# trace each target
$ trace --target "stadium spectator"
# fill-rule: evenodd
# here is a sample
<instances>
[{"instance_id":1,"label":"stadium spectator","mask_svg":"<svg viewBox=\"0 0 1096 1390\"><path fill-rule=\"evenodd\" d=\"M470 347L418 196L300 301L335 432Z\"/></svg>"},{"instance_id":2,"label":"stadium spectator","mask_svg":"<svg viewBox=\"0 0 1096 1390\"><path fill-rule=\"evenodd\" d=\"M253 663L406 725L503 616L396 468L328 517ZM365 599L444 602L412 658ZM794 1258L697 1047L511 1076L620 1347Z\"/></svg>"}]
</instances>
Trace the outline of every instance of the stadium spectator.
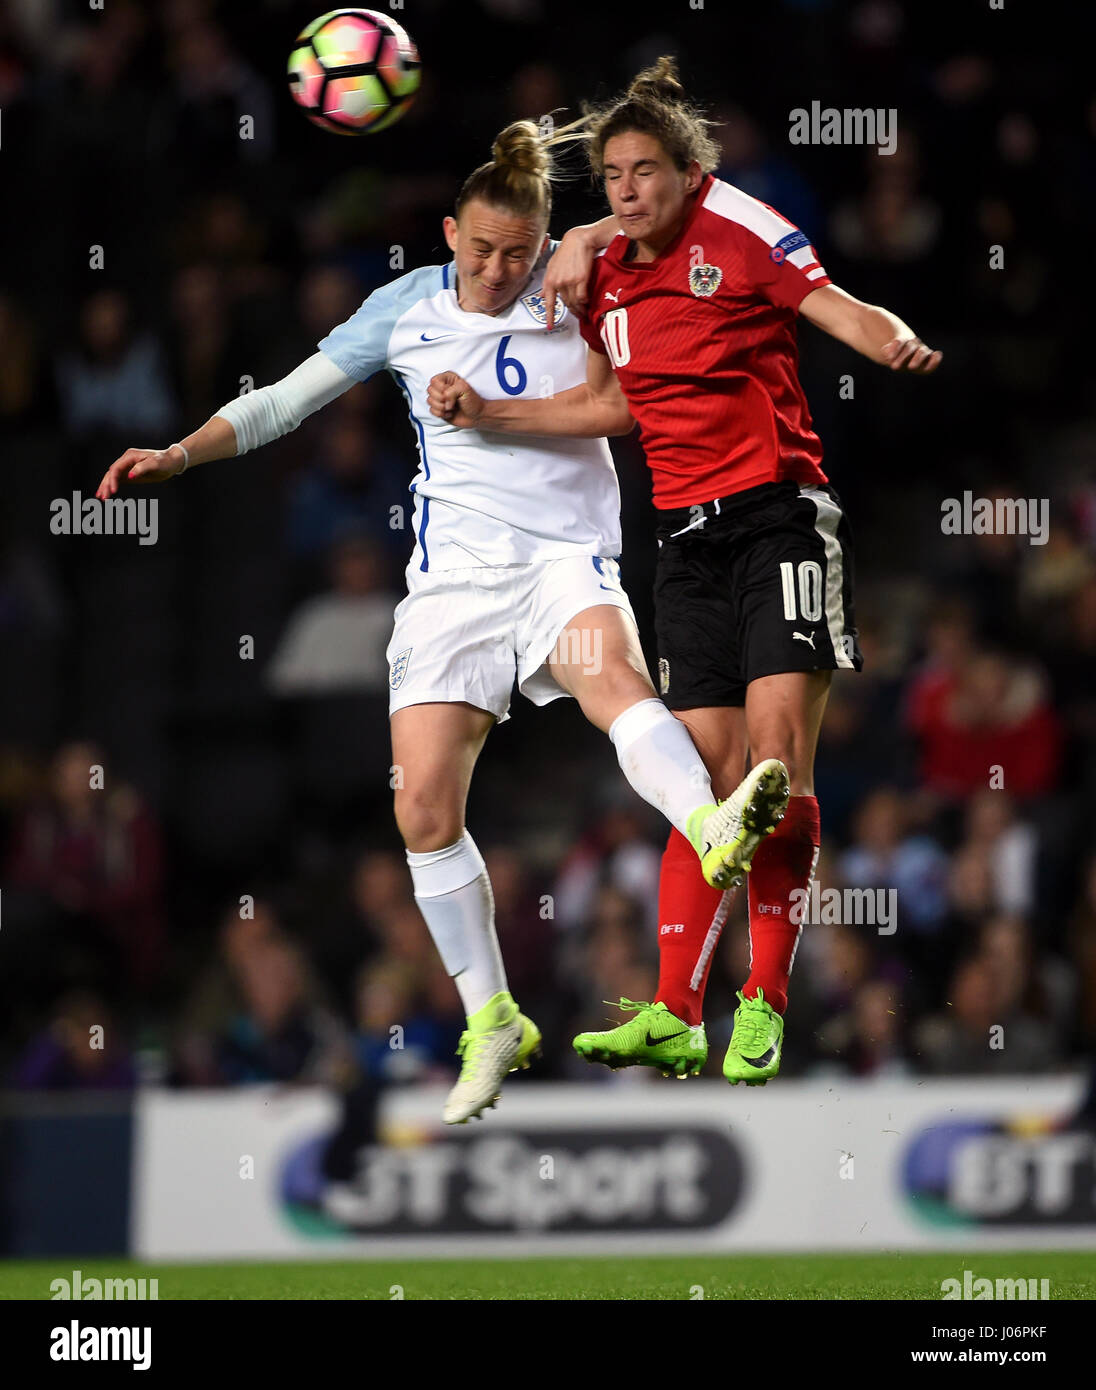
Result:
<instances>
[{"instance_id":1,"label":"stadium spectator","mask_svg":"<svg viewBox=\"0 0 1096 1390\"><path fill-rule=\"evenodd\" d=\"M268 942L239 963L240 1005L213 1040L216 1072L225 1083L280 1081L331 1085L347 1068L348 1040L334 1015L310 997L308 972L303 954L286 940Z\"/></svg>"},{"instance_id":2,"label":"stadium spectator","mask_svg":"<svg viewBox=\"0 0 1096 1390\"><path fill-rule=\"evenodd\" d=\"M137 1069L118 1022L105 1000L92 990L73 990L58 1001L45 1028L30 1041L8 1077L8 1084L19 1090L69 1091L80 1090L130 1090L137 1084Z\"/></svg>"},{"instance_id":3,"label":"stadium spectator","mask_svg":"<svg viewBox=\"0 0 1096 1390\"><path fill-rule=\"evenodd\" d=\"M1030 925L1023 917L1003 912L990 917L980 928L977 948L989 967L996 972L1005 995L1024 1013L1040 1021L1057 1049L1063 1045L1064 1021L1072 1015L1076 997L1076 974L1054 951L1038 948Z\"/></svg>"},{"instance_id":4,"label":"stadium spectator","mask_svg":"<svg viewBox=\"0 0 1096 1390\"><path fill-rule=\"evenodd\" d=\"M1048 699L1045 679L1034 665L1011 661L998 652L973 652L957 673L919 681L911 692L910 725L920 744L920 779L924 788L946 801L962 800L994 784L1020 798L1039 796L1055 789L1059 772L1061 743L1060 721Z\"/></svg>"},{"instance_id":5,"label":"stadium spectator","mask_svg":"<svg viewBox=\"0 0 1096 1390\"><path fill-rule=\"evenodd\" d=\"M1023 916L1033 911L1036 898L1036 873L1039 842L1034 826L1018 817L1013 799L1006 790L986 790L978 791L968 802L965 813L965 839L959 851L965 848L985 850L991 881L991 898L993 910Z\"/></svg>"},{"instance_id":6,"label":"stadium spectator","mask_svg":"<svg viewBox=\"0 0 1096 1390\"><path fill-rule=\"evenodd\" d=\"M214 265L199 261L179 269L174 278L171 295L172 318L169 351L174 386L182 419L208 417L240 388L239 380L233 377L230 359L233 331L227 308L227 294L222 275Z\"/></svg>"},{"instance_id":7,"label":"stadium spectator","mask_svg":"<svg viewBox=\"0 0 1096 1390\"><path fill-rule=\"evenodd\" d=\"M804 176L786 156L774 152L761 125L754 116L736 104L722 103L713 108L712 117L716 124L712 132L719 146L721 158L715 175L770 206L778 208L788 220L818 240L822 233L822 215L816 194Z\"/></svg>"},{"instance_id":8,"label":"stadium spectator","mask_svg":"<svg viewBox=\"0 0 1096 1390\"><path fill-rule=\"evenodd\" d=\"M290 485L287 509L287 540L307 579L312 568L342 536L351 531L372 543L383 565L386 581L405 563L412 544L408 528L412 501L408 492L411 471L384 443L367 414L355 413L348 399L355 389L331 405L331 418L316 422L309 466L296 475Z\"/></svg>"},{"instance_id":9,"label":"stadium spectator","mask_svg":"<svg viewBox=\"0 0 1096 1390\"><path fill-rule=\"evenodd\" d=\"M167 437L176 417L176 405L171 394L160 347L149 333L136 334L131 325L131 309L127 296L118 289L105 289L92 294L82 305L76 349L60 351L55 364L63 425L71 438L82 442L96 435L114 437L130 432L149 437Z\"/></svg>"},{"instance_id":10,"label":"stadium spectator","mask_svg":"<svg viewBox=\"0 0 1096 1390\"><path fill-rule=\"evenodd\" d=\"M271 229L264 200L248 200L240 191L220 189L214 185L203 190L172 229L172 248L179 266L201 261L219 272L228 308L238 329L240 359L257 374L263 357L284 337L287 329L285 308L288 278L279 258L270 256Z\"/></svg>"},{"instance_id":11,"label":"stadium spectator","mask_svg":"<svg viewBox=\"0 0 1096 1390\"><path fill-rule=\"evenodd\" d=\"M494 897L496 929L512 992L527 1003L531 1013L541 1017L540 1000L548 1004L554 991L554 957L553 904L549 895L538 895L527 877L521 854L512 846L496 845L483 851Z\"/></svg>"},{"instance_id":12,"label":"stadium spectator","mask_svg":"<svg viewBox=\"0 0 1096 1390\"><path fill-rule=\"evenodd\" d=\"M1069 608L1071 600L1087 581L1096 577L1096 563L1071 532L1071 527L1058 524L1049 526L1045 544L1028 547L1028 554L1021 554L1019 570L1019 599L1025 622L1037 631L1048 633L1039 644L1042 648L1070 633Z\"/></svg>"},{"instance_id":13,"label":"stadium spectator","mask_svg":"<svg viewBox=\"0 0 1096 1390\"><path fill-rule=\"evenodd\" d=\"M935 933L947 914L946 886L948 863L947 855L931 837L917 833L912 826L909 801L895 788L881 787L870 794L860 806L854 821L853 842L838 860L837 873L845 885L855 888L894 888L902 924L918 932Z\"/></svg>"},{"instance_id":14,"label":"stadium spectator","mask_svg":"<svg viewBox=\"0 0 1096 1390\"><path fill-rule=\"evenodd\" d=\"M321 866L322 881L311 880L306 890L302 882L300 910L312 960L341 1012L349 1019L354 1013L354 981L363 966L379 957L385 936L380 920L413 907L410 880L402 853L376 847L353 849L348 867ZM330 852L326 842L321 841L325 855Z\"/></svg>"},{"instance_id":15,"label":"stadium spectator","mask_svg":"<svg viewBox=\"0 0 1096 1390\"><path fill-rule=\"evenodd\" d=\"M306 601L289 620L267 673L271 690L282 696L312 696L351 691L378 693L387 688L388 666L385 654L397 597L383 589L383 567L372 544L364 537L353 535L335 542L330 555L332 586L329 592Z\"/></svg>"},{"instance_id":16,"label":"stadium spectator","mask_svg":"<svg viewBox=\"0 0 1096 1390\"><path fill-rule=\"evenodd\" d=\"M856 1077L889 1078L908 1076L914 1070L904 1035L901 993L894 985L880 980L869 980L859 986L848 1009L830 1018L819 1031L817 1041L819 1054L830 1059L845 1073Z\"/></svg>"},{"instance_id":17,"label":"stadium spectator","mask_svg":"<svg viewBox=\"0 0 1096 1390\"><path fill-rule=\"evenodd\" d=\"M642 914L646 925L653 930L657 925L657 907L660 855L653 847L650 834L651 824L645 808L633 794L615 784L612 791L614 802L597 820L593 821L567 853L559 870L552 893L556 926L564 932L577 927L595 911L595 903L602 886L608 885L646 905Z\"/></svg>"},{"instance_id":18,"label":"stadium spectator","mask_svg":"<svg viewBox=\"0 0 1096 1390\"><path fill-rule=\"evenodd\" d=\"M356 982L356 1016L355 1055L362 1073L380 1083L438 1082L451 1084L455 1066L452 1061L460 1026L454 1036L452 1026L422 1001L425 969L406 962L389 961L365 967Z\"/></svg>"},{"instance_id":19,"label":"stadium spectator","mask_svg":"<svg viewBox=\"0 0 1096 1390\"><path fill-rule=\"evenodd\" d=\"M937 1075L994 1075L1049 1071L1061 1058L1054 1037L1044 1022L1021 1010L1016 981L1007 978L997 959L978 953L964 960L956 970L949 990L950 998L944 1009L922 1020L914 1031L914 1052L924 1070Z\"/></svg>"},{"instance_id":20,"label":"stadium spectator","mask_svg":"<svg viewBox=\"0 0 1096 1390\"><path fill-rule=\"evenodd\" d=\"M92 743L65 744L54 756L46 795L22 815L15 828L7 864L7 877L13 886L37 897L47 938L54 946L60 940L84 955L100 953L99 972L103 978L118 977L136 995L153 987L163 963L167 931L163 898L161 837L157 824L132 787L115 780L102 751Z\"/></svg>"},{"instance_id":21,"label":"stadium spectator","mask_svg":"<svg viewBox=\"0 0 1096 1390\"><path fill-rule=\"evenodd\" d=\"M652 999L657 983L657 968L652 959L656 944L645 937L645 915L638 900L607 884L598 890L589 917L578 932L564 941L564 984L570 1008L570 1021L564 1036L569 1037L591 1025L590 1020L607 1017L605 1005L622 998L639 1001ZM587 1076L586 1063L577 1062L567 1070L574 1076ZM620 1018L630 1017L626 1010Z\"/></svg>"},{"instance_id":22,"label":"stadium spectator","mask_svg":"<svg viewBox=\"0 0 1096 1390\"><path fill-rule=\"evenodd\" d=\"M265 163L273 154L273 114L270 87L234 49L225 31L213 21L195 16L191 22L180 25L169 39L167 58L174 79L148 118L149 153L153 158L195 169L231 168L248 163Z\"/></svg>"},{"instance_id":23,"label":"stadium spectator","mask_svg":"<svg viewBox=\"0 0 1096 1390\"><path fill-rule=\"evenodd\" d=\"M908 129L895 132L894 150L881 159L873 148L866 158L867 182L864 192L856 199L838 206L831 221L832 241L846 258L869 263L896 264L927 258L939 240L942 220L942 211L933 199L919 192L921 162L914 133Z\"/></svg>"},{"instance_id":24,"label":"stadium spectator","mask_svg":"<svg viewBox=\"0 0 1096 1390\"><path fill-rule=\"evenodd\" d=\"M325 995L303 953L289 940L269 903L256 902L251 916L241 917L239 906L228 910L221 921L217 959L205 970L186 1007L175 1042L173 1080L182 1085L217 1086L252 1081L335 1081L344 1075L350 1056L348 1035L328 1004Z\"/></svg>"}]
</instances>

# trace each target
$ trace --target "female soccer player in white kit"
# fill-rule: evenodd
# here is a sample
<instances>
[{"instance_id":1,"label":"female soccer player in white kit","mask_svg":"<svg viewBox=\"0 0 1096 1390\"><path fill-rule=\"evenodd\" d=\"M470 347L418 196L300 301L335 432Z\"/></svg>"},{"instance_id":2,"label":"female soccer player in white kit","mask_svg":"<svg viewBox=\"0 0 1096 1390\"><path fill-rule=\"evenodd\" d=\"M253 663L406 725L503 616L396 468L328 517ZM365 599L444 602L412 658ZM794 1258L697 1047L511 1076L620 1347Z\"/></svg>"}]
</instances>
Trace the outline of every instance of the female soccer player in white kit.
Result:
<instances>
[{"instance_id":1,"label":"female soccer player in white kit","mask_svg":"<svg viewBox=\"0 0 1096 1390\"><path fill-rule=\"evenodd\" d=\"M508 991L493 921L493 900L484 862L463 821L472 770L490 727L507 716L512 682L536 705L573 695L591 723L608 732L628 782L690 839L712 884L723 887L748 867L754 851L782 814L788 796L780 765L717 807L705 768L686 729L656 697L646 671L632 611L619 579L619 490L606 439L584 439L581 412L574 419L574 438L515 439L454 428L430 413L426 387L435 373L453 367L486 394L545 395L587 384L587 352L573 315L546 333L541 283L550 250L551 162L547 146L570 137L566 129L545 140L531 121L510 125L495 141L493 160L469 176L443 229L454 261L412 271L378 290L319 344L319 351L281 381L231 401L198 430L164 451L129 449L106 471L97 496L111 498L123 482L161 482L201 463L244 453L288 432L351 386L386 368L404 393L418 440L419 468L413 481L415 546L407 569L408 595L398 606L388 651L393 765L403 770L394 805L418 904L468 1017L459 1050L463 1068L443 1111L446 1123L462 1123L495 1103L504 1074L528 1063L541 1038ZM634 422L624 406L612 432L627 433ZM606 362L603 387L613 391L612 371ZM588 387L592 406L600 390L596 379Z\"/></svg>"}]
</instances>

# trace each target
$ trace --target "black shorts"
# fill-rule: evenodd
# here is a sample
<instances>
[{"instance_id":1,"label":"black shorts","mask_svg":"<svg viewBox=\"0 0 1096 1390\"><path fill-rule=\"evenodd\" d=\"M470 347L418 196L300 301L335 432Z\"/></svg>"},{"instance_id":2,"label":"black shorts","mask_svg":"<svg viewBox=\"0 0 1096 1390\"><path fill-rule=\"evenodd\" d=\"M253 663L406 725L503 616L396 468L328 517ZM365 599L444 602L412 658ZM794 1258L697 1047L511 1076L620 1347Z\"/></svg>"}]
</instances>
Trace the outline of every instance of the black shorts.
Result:
<instances>
[{"instance_id":1,"label":"black shorts","mask_svg":"<svg viewBox=\"0 0 1096 1390\"><path fill-rule=\"evenodd\" d=\"M654 596L660 691L670 709L744 705L746 685L759 677L786 672L863 668L853 613L853 562L851 534L839 499L831 486L767 483L712 503L659 512L659 549Z\"/></svg>"}]
</instances>

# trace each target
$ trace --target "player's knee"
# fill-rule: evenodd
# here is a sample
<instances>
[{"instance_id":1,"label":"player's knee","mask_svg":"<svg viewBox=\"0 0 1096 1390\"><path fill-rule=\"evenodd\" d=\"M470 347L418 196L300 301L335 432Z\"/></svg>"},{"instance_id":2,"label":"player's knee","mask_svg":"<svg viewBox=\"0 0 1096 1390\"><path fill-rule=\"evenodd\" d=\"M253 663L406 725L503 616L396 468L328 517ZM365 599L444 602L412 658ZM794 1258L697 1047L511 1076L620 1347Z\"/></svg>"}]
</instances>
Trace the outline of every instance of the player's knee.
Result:
<instances>
[{"instance_id":1,"label":"player's knee","mask_svg":"<svg viewBox=\"0 0 1096 1390\"><path fill-rule=\"evenodd\" d=\"M397 825L406 848L413 853L427 853L448 847L460 839L463 829L463 820L458 808L445 806L400 790L396 792L394 808Z\"/></svg>"},{"instance_id":2,"label":"player's knee","mask_svg":"<svg viewBox=\"0 0 1096 1390\"><path fill-rule=\"evenodd\" d=\"M590 667L590 673L597 678L588 684L585 694L590 702L615 717L639 702L657 697L646 673L639 670L624 654L612 653L597 665Z\"/></svg>"}]
</instances>

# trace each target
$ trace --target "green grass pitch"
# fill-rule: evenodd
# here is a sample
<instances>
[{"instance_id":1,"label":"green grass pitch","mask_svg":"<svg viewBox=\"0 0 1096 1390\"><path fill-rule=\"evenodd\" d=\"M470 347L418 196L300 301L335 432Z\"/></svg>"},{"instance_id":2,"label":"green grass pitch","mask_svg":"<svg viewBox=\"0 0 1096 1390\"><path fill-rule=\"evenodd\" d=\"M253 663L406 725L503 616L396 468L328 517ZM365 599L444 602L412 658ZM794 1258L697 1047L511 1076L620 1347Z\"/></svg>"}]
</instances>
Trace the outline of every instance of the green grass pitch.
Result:
<instances>
[{"instance_id":1,"label":"green grass pitch","mask_svg":"<svg viewBox=\"0 0 1096 1390\"><path fill-rule=\"evenodd\" d=\"M159 1299L242 1300L387 1300L401 1296L406 1300L689 1300L693 1298L728 1300L941 1300L941 1281L972 1269L975 1278L1049 1278L1051 1299L1081 1300L1096 1297L1096 1251L981 1253L943 1252L821 1255L699 1255L666 1257L403 1260L192 1264L144 1264L133 1260L74 1257L29 1261L0 1261L0 1299L50 1299L50 1282L80 1269L82 1278L157 1278Z\"/></svg>"}]
</instances>

